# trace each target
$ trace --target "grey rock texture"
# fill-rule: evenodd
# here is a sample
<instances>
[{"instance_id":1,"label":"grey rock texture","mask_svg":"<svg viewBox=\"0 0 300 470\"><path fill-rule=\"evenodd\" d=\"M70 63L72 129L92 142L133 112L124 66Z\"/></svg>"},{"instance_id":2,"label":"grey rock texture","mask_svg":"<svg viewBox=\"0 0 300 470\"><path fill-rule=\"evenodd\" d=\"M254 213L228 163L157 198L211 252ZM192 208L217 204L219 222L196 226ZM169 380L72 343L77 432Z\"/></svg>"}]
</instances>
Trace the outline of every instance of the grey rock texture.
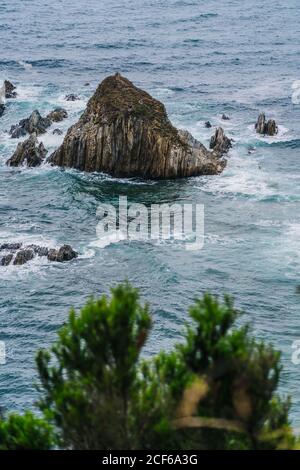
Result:
<instances>
[{"instance_id":1,"label":"grey rock texture","mask_svg":"<svg viewBox=\"0 0 300 470\"><path fill-rule=\"evenodd\" d=\"M140 177L157 179L164 178L172 178L221 173L227 163L222 158L222 153L217 149L212 152L208 150L199 142L190 138L190 134L179 131L170 123L164 105L120 75L120 73L107 78L100 84L95 93L88 103L86 110L77 123L69 129L62 145L51 155L49 160L52 164L64 167L70 167L89 172L104 172L116 177Z\"/></svg>"}]
</instances>

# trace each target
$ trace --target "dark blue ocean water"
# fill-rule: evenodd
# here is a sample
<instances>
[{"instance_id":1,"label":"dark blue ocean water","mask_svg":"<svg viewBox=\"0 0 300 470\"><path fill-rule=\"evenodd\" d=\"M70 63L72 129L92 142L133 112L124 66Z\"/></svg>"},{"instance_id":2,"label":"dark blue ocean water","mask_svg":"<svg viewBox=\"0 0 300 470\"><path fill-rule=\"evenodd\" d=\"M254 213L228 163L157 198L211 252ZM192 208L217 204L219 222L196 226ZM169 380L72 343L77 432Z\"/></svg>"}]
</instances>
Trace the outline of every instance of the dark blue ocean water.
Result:
<instances>
[{"instance_id":1,"label":"dark blue ocean water","mask_svg":"<svg viewBox=\"0 0 300 470\"><path fill-rule=\"evenodd\" d=\"M80 307L91 294L100 295L126 277L141 290L142 298L151 303L154 320L153 332L147 347L147 355L170 347L179 337L185 321L187 308L196 296L208 290L220 295L226 292L234 296L239 307L245 310L245 320L251 322L255 336L270 341L284 353L281 392L292 394L294 425L300 425L300 367L291 362L292 342L300 338L300 295L295 292L300 280L299 270L300 226L300 106L292 103L292 83L300 78L300 17L298 0L243 1L143 0L129 1L29 0L2 0L0 6L0 80L8 78L18 86L19 98L7 102L7 112L0 120L0 241L19 240L53 246L70 242L81 254L74 263L59 265L36 260L23 268L0 268L0 339L7 344L7 364L0 367L0 403L9 410L21 410L32 405L37 396L32 383L36 380L34 358L37 349L51 344L59 327L64 323L70 306ZM37 108L44 114L60 104L69 110L69 119L60 125L64 132L77 120L98 83L106 76L117 70L164 102L173 124L187 129L206 144L212 132L205 129L203 122L209 119L214 126L222 124L226 131L235 141L225 172L217 177L203 177L167 182L129 181L44 167L32 170L6 168L5 162L15 149L17 142L8 138L4 131ZM100 202L116 201L119 195L127 195L130 202L196 202L205 204L205 245L201 252L188 252L181 244L119 243L100 248L96 246L96 210ZM280 134L274 138L258 138L252 128L260 110L280 123ZM55 149L62 139L50 133L41 138L49 150ZM82 100L67 104L63 98L69 92L78 93ZM220 121L223 111L231 116L230 121ZM248 156L248 147L254 145L257 151Z\"/></svg>"}]
</instances>

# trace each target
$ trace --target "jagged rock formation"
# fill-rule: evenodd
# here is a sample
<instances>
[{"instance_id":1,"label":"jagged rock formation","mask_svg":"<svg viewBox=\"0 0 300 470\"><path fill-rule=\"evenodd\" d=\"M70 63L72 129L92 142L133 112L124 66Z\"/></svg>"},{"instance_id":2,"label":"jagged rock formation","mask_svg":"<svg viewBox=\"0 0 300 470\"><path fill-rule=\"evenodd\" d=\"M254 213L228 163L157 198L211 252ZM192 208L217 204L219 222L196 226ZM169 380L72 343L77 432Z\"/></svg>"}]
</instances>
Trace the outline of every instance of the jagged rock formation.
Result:
<instances>
[{"instance_id":1,"label":"jagged rock formation","mask_svg":"<svg viewBox=\"0 0 300 470\"><path fill-rule=\"evenodd\" d=\"M228 138L225 134L223 129L221 127L217 129L216 130L214 136L211 137L210 144L210 149L212 149L217 152L222 154L227 153L232 146L232 140Z\"/></svg>"},{"instance_id":2,"label":"jagged rock formation","mask_svg":"<svg viewBox=\"0 0 300 470\"><path fill-rule=\"evenodd\" d=\"M277 134L278 132L278 127L275 120L271 119L267 121L264 113L261 113L258 118L258 120L256 124L255 125L256 132L260 134L265 135L273 136Z\"/></svg>"},{"instance_id":3,"label":"jagged rock formation","mask_svg":"<svg viewBox=\"0 0 300 470\"><path fill-rule=\"evenodd\" d=\"M37 256L42 257L47 257L48 260L52 262L64 262L69 261L78 257L78 253L69 245L64 245L58 249L49 249L46 247L42 247L38 245L31 245L25 246L21 243L8 243L0 245L0 266L7 266L11 264L16 265L23 265Z\"/></svg>"},{"instance_id":4,"label":"jagged rock formation","mask_svg":"<svg viewBox=\"0 0 300 470\"><path fill-rule=\"evenodd\" d=\"M19 138L24 136L28 134L32 134L34 133L38 135L44 134L53 122L59 122L68 117L68 114L66 110L62 108L56 108L45 117L46 118L42 117L38 110L33 111L29 118L24 119L19 122L19 124L12 126L9 132L12 138Z\"/></svg>"},{"instance_id":5,"label":"jagged rock formation","mask_svg":"<svg viewBox=\"0 0 300 470\"><path fill-rule=\"evenodd\" d=\"M37 138L35 134L32 134L28 139L21 143L19 143L15 152L11 158L6 162L7 165L13 167L24 166L33 167L40 166L46 156L47 152L42 142L39 145Z\"/></svg>"},{"instance_id":6,"label":"jagged rock formation","mask_svg":"<svg viewBox=\"0 0 300 470\"><path fill-rule=\"evenodd\" d=\"M70 128L60 148L48 160L53 164L64 167L72 167L83 171L108 173L116 177L171 178L221 173L227 163L221 159L222 154L217 151L211 152L185 132L181 132L172 126L168 118L164 105L120 75L120 73L107 78L102 82L89 102L86 110L78 122Z\"/></svg>"},{"instance_id":7,"label":"jagged rock formation","mask_svg":"<svg viewBox=\"0 0 300 470\"><path fill-rule=\"evenodd\" d=\"M4 82L5 94L5 98L8 99L16 98L17 97L17 93L13 90L16 90L16 88L10 81L6 80Z\"/></svg>"},{"instance_id":8,"label":"jagged rock formation","mask_svg":"<svg viewBox=\"0 0 300 470\"><path fill-rule=\"evenodd\" d=\"M222 115L221 119L224 120L230 120L230 117L226 114L222 114Z\"/></svg>"},{"instance_id":9,"label":"jagged rock formation","mask_svg":"<svg viewBox=\"0 0 300 470\"><path fill-rule=\"evenodd\" d=\"M26 135L27 134L32 134L34 133L38 135L45 133L47 129L51 124L51 120L48 118L43 118L40 114L38 110L32 112L29 118L24 119L20 121L17 125L11 127L10 134L12 138L18 138Z\"/></svg>"},{"instance_id":10,"label":"jagged rock formation","mask_svg":"<svg viewBox=\"0 0 300 470\"><path fill-rule=\"evenodd\" d=\"M55 109L47 115L47 119L48 119L53 122L60 122L67 118L68 116L68 114L66 110L62 108L57 108Z\"/></svg>"}]
</instances>

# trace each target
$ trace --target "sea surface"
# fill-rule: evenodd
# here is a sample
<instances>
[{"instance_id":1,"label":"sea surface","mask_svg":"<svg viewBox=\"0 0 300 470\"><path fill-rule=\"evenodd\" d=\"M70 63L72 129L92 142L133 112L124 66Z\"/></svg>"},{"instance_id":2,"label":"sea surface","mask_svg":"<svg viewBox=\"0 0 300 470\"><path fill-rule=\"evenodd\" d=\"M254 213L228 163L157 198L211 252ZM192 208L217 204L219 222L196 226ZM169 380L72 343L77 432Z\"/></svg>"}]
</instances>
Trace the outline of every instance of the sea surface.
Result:
<instances>
[{"instance_id":1,"label":"sea surface","mask_svg":"<svg viewBox=\"0 0 300 470\"><path fill-rule=\"evenodd\" d=\"M50 345L55 339L57 330L66 320L70 306L81 307L89 296L108 293L110 287L127 278L140 289L142 299L151 303L154 325L145 353L151 355L162 349L168 350L179 339L187 318L188 306L206 291L221 295L228 293L235 297L236 305L246 312L243 320L251 323L254 337L271 342L282 351L283 372L279 391L293 398L292 417L295 427L300 426L300 365L294 365L291 359L293 342L300 339L300 294L296 292L300 281L300 105L292 101L293 83L300 78L300 21L299 0L242 1L124 0L71 0L2 0L0 6L0 80L9 79L18 86L18 99L8 100L6 114L0 118L0 241L21 241L54 247L68 242L81 254L77 260L66 264L49 263L44 259L35 260L22 267L0 267L0 340L6 342L7 360L0 368L0 405L8 410L23 410L34 405L37 395L33 384L37 380L34 360L37 349ZM65 171L45 165L36 169L13 169L5 167L5 161L13 154L18 141L9 138L6 130L37 108L43 115L57 106L65 106L70 118L53 127L40 139L51 153L64 138L51 134L55 126L65 131L79 118L89 98L103 78L118 71L165 103L171 121L177 126L186 129L207 145L215 127L221 125L235 142L229 156L227 168L222 175L170 181L116 180L104 175ZM188 251L181 242L161 243L121 241L100 246L96 232L98 204L118 201L119 195L127 196L129 202L150 203L196 202L205 206L205 242L202 251ZM261 110L279 123L279 134L272 138L255 135L254 124ZM67 93L77 93L81 100L67 103L64 98ZM222 112L231 116L229 121L221 121ZM212 121L213 129L203 127L206 120Z\"/></svg>"}]
</instances>

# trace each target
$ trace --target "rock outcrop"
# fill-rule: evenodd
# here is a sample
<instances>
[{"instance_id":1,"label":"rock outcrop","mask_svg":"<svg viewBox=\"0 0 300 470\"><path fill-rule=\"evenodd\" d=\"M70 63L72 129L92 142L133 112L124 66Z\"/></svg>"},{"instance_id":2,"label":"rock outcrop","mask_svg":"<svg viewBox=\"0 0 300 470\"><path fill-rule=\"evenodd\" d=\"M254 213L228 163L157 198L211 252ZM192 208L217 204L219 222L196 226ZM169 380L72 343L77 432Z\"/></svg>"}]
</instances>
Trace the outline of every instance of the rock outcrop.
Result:
<instances>
[{"instance_id":1,"label":"rock outcrop","mask_svg":"<svg viewBox=\"0 0 300 470\"><path fill-rule=\"evenodd\" d=\"M4 81L5 93L5 98L8 99L16 98L17 97L16 88L10 81L6 80Z\"/></svg>"},{"instance_id":2,"label":"rock outcrop","mask_svg":"<svg viewBox=\"0 0 300 470\"><path fill-rule=\"evenodd\" d=\"M262 135L275 136L278 132L278 127L275 120L271 119L267 121L264 113L261 113L258 118L258 120L256 124L255 125L256 132Z\"/></svg>"},{"instance_id":3,"label":"rock outcrop","mask_svg":"<svg viewBox=\"0 0 300 470\"><path fill-rule=\"evenodd\" d=\"M214 136L211 137L210 144L210 149L212 149L218 153L222 154L227 153L232 146L232 140L228 138L225 134L223 129L221 127L217 129L216 130Z\"/></svg>"},{"instance_id":4,"label":"rock outcrop","mask_svg":"<svg viewBox=\"0 0 300 470\"><path fill-rule=\"evenodd\" d=\"M222 115L221 119L227 121L225 120L230 120L230 117L226 114L222 114Z\"/></svg>"},{"instance_id":5,"label":"rock outcrop","mask_svg":"<svg viewBox=\"0 0 300 470\"><path fill-rule=\"evenodd\" d=\"M13 167L23 166L34 167L41 165L46 156L47 152L43 144L44 143L39 143L35 134L32 134L28 139L23 142L19 143L15 152L11 158L6 162L7 165Z\"/></svg>"},{"instance_id":6,"label":"rock outcrop","mask_svg":"<svg viewBox=\"0 0 300 470\"><path fill-rule=\"evenodd\" d=\"M67 118L68 116L68 114L66 110L62 108L57 108L55 109L47 115L47 119L48 119L53 122L60 122Z\"/></svg>"},{"instance_id":7,"label":"rock outcrop","mask_svg":"<svg viewBox=\"0 0 300 470\"><path fill-rule=\"evenodd\" d=\"M4 113L5 109L5 105L4 104L0 102L0 118Z\"/></svg>"},{"instance_id":8,"label":"rock outcrop","mask_svg":"<svg viewBox=\"0 0 300 470\"><path fill-rule=\"evenodd\" d=\"M206 121L205 124L205 128L211 128L212 126L213 125L209 122L211 121Z\"/></svg>"},{"instance_id":9,"label":"rock outcrop","mask_svg":"<svg viewBox=\"0 0 300 470\"><path fill-rule=\"evenodd\" d=\"M10 130L10 134L12 138L18 138L26 135L27 134L31 134L36 133L34 134L40 135L45 133L47 129L51 124L51 120L48 118L43 118L40 114L38 110L32 112L29 118L24 119L19 122L19 124L12 126Z\"/></svg>"},{"instance_id":10,"label":"rock outcrop","mask_svg":"<svg viewBox=\"0 0 300 470\"><path fill-rule=\"evenodd\" d=\"M189 133L178 131L169 121L164 105L120 75L120 73L105 79L99 86L94 95L88 103L86 110L77 123L69 129L63 143L56 152L52 154L49 160L52 164L64 167L70 167L89 172L104 172L117 177L172 178L221 173L227 163L222 158L222 153L217 149L210 153L202 144L191 137Z\"/></svg>"},{"instance_id":11,"label":"rock outcrop","mask_svg":"<svg viewBox=\"0 0 300 470\"><path fill-rule=\"evenodd\" d=\"M50 261L61 262L69 261L77 257L78 255L72 248L70 245L65 245L58 249L59 250L53 249L49 250L48 254L48 258Z\"/></svg>"},{"instance_id":12,"label":"rock outcrop","mask_svg":"<svg viewBox=\"0 0 300 470\"><path fill-rule=\"evenodd\" d=\"M0 245L0 266L7 266L11 264L16 265L23 265L37 256L40 257L47 257L48 260L52 262L63 262L70 261L78 257L78 253L69 245L64 245L58 249L51 249L37 245L31 245L25 246L21 243L8 243Z\"/></svg>"}]
</instances>

